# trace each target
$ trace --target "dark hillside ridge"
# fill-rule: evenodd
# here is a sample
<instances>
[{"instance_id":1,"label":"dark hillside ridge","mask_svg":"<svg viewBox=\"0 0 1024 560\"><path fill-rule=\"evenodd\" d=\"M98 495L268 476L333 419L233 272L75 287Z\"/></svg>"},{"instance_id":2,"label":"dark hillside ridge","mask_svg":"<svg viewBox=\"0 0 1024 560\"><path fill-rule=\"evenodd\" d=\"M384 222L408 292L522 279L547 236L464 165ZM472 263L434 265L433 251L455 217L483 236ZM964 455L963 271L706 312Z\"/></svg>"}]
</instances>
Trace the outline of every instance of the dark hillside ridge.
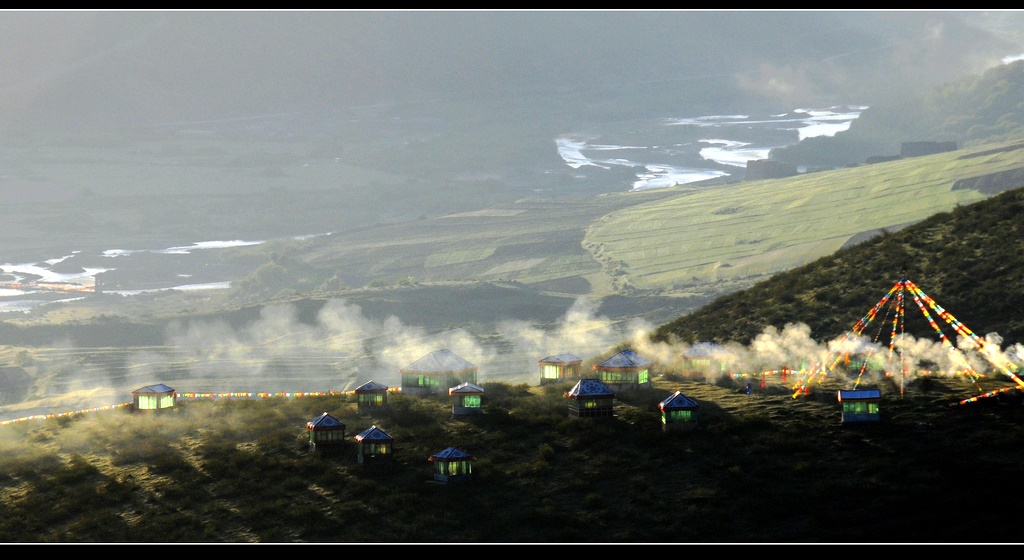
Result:
<instances>
[{"instance_id":1,"label":"dark hillside ridge","mask_svg":"<svg viewBox=\"0 0 1024 560\"><path fill-rule=\"evenodd\" d=\"M996 333L1008 344L1024 340L1024 228L1020 218L1024 211L1024 190L1019 187L982 201L944 212L893 233L888 232L798 268L777 275L750 288L724 296L703 307L655 329L652 340L708 341L748 343L770 325L780 329L789 323L807 323L815 340L826 340L847 333L898 280L907 277L978 336ZM933 330L917 311L908 314L905 329L916 337L935 337Z\"/></svg>"}]
</instances>

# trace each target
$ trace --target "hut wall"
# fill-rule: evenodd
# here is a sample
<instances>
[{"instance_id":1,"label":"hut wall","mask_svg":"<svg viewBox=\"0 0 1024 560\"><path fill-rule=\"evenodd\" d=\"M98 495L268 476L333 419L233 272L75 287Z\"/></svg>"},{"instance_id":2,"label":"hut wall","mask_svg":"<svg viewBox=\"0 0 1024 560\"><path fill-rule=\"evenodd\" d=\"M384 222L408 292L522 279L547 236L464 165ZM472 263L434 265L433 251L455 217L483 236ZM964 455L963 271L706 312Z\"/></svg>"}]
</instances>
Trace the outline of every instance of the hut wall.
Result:
<instances>
[{"instance_id":1,"label":"hut wall","mask_svg":"<svg viewBox=\"0 0 1024 560\"><path fill-rule=\"evenodd\" d=\"M478 414L482 413L482 395L476 394L469 394L467 395L456 395L454 404L453 405L453 414L463 415L464 414Z\"/></svg>"},{"instance_id":2,"label":"hut wall","mask_svg":"<svg viewBox=\"0 0 1024 560\"><path fill-rule=\"evenodd\" d=\"M662 423L664 431L683 430L691 430L696 428L698 414L696 410L688 409L671 409L662 411L661 416Z\"/></svg>"},{"instance_id":3,"label":"hut wall","mask_svg":"<svg viewBox=\"0 0 1024 560\"><path fill-rule=\"evenodd\" d=\"M872 422L879 421L879 403L875 400L844 400L842 403L842 423L859 422Z\"/></svg>"},{"instance_id":4,"label":"hut wall","mask_svg":"<svg viewBox=\"0 0 1024 560\"><path fill-rule=\"evenodd\" d=\"M357 394L357 408L363 409L364 408L377 408L385 406L387 401L387 396L385 392L375 392L373 393L365 393Z\"/></svg>"},{"instance_id":5,"label":"hut wall","mask_svg":"<svg viewBox=\"0 0 1024 560\"><path fill-rule=\"evenodd\" d=\"M154 410L174 407L175 401L175 397L173 393L168 394L137 395L135 405L137 410Z\"/></svg>"},{"instance_id":6,"label":"hut wall","mask_svg":"<svg viewBox=\"0 0 1024 560\"><path fill-rule=\"evenodd\" d=\"M389 441L379 442L364 442L359 443L357 454L358 462L362 464L367 463L386 462L393 460L393 442Z\"/></svg>"},{"instance_id":7,"label":"hut wall","mask_svg":"<svg viewBox=\"0 0 1024 560\"><path fill-rule=\"evenodd\" d=\"M647 367L639 370L621 370L601 369L597 370L599 375L597 378L610 388L616 390L650 386L651 382L650 377L650 371Z\"/></svg>"},{"instance_id":8,"label":"hut wall","mask_svg":"<svg viewBox=\"0 0 1024 560\"><path fill-rule=\"evenodd\" d=\"M540 381L542 384L547 383L551 383L559 381L563 378L563 373L564 369L562 366L554 364L545 364L540 367Z\"/></svg>"},{"instance_id":9,"label":"hut wall","mask_svg":"<svg viewBox=\"0 0 1024 560\"><path fill-rule=\"evenodd\" d=\"M468 459L445 461L434 461L434 480L442 482L460 482L469 480L472 476L472 461Z\"/></svg>"},{"instance_id":10,"label":"hut wall","mask_svg":"<svg viewBox=\"0 0 1024 560\"><path fill-rule=\"evenodd\" d=\"M310 445L315 447L318 444L341 444L345 438L345 428L339 428L337 429L313 429L309 430Z\"/></svg>"},{"instance_id":11,"label":"hut wall","mask_svg":"<svg viewBox=\"0 0 1024 560\"><path fill-rule=\"evenodd\" d=\"M582 368L580 363L572 363L568 364L542 364L540 370L540 380L541 384L558 382L568 380L577 380L581 378L581 372Z\"/></svg>"},{"instance_id":12,"label":"hut wall","mask_svg":"<svg viewBox=\"0 0 1024 560\"><path fill-rule=\"evenodd\" d=\"M614 415L614 404L613 399L602 398L598 399L594 398L582 398L580 399L571 399L569 403L569 409L570 415L580 417L606 417Z\"/></svg>"},{"instance_id":13,"label":"hut wall","mask_svg":"<svg viewBox=\"0 0 1024 560\"><path fill-rule=\"evenodd\" d=\"M444 388L455 386L465 382L476 384L477 380L477 373L474 369L469 371L433 373L414 372L410 373L402 372L401 377L401 385L402 391L414 394L433 393L438 393Z\"/></svg>"}]
</instances>

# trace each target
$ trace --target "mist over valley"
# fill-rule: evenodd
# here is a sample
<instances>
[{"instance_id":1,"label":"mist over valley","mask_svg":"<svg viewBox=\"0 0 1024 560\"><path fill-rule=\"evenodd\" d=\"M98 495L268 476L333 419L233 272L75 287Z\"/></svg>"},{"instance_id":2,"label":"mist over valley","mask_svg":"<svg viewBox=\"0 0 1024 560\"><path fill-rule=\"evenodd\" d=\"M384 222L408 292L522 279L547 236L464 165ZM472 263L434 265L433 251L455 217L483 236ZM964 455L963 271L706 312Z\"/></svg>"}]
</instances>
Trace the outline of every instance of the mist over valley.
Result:
<instances>
[{"instance_id":1,"label":"mist over valley","mask_svg":"<svg viewBox=\"0 0 1024 560\"><path fill-rule=\"evenodd\" d=\"M247 388L343 389L358 381L395 375L396 368L437 347L457 348L484 367L490 379L528 383L540 357L562 350L590 357L736 290L868 232L903 226L928 214L921 208L910 218L877 217L810 248L800 244L775 267L756 254L769 239L724 228L717 232L755 251L738 259L648 267L615 246L633 242L606 228L632 213L654 215L647 205L678 200L706 200L743 183L745 161L766 158L772 149L843 131L867 108L997 66L1024 48L994 23L1011 13L879 12L150 12L5 12L3 47L12 53L5 72L0 192L7 198L0 247L0 315L12 353L32 347L41 380L22 396L36 400L101 388L107 393L51 407L116 400L136 386L159 381L189 389L228 387L247 376ZM77 358L64 368L57 354L80 347L118 348L116 360ZM936 198L935 212L984 198L972 190ZM28 48L31 29L56 37L47 48ZM722 205L717 215L736 215L742 204ZM769 203L764 191L733 191Z\"/></svg>"}]
</instances>

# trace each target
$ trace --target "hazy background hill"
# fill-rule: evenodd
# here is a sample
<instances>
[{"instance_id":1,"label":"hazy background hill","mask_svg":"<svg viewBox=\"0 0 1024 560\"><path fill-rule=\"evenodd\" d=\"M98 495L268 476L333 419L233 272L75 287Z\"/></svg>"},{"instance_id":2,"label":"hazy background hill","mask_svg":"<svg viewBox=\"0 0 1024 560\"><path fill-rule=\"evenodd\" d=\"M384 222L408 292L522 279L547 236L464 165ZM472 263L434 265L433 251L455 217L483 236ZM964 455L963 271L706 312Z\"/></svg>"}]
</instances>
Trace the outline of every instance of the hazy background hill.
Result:
<instances>
[{"instance_id":1,"label":"hazy background hill","mask_svg":"<svg viewBox=\"0 0 1024 560\"><path fill-rule=\"evenodd\" d=\"M873 156L891 156L900 154L902 142L932 141L953 142L962 147L975 146L982 143L1019 139L1024 128L1024 111L1019 102L1019 93L1024 87L1024 61L1018 61L990 68L981 75L960 78L913 97L884 101L868 109L845 130L832 137L809 138L790 146L772 149L770 158L807 167L839 167L863 163Z\"/></svg>"},{"instance_id":2,"label":"hazy background hill","mask_svg":"<svg viewBox=\"0 0 1024 560\"><path fill-rule=\"evenodd\" d=\"M955 118L983 91L996 108L1018 95L1020 64L1003 64L1003 57L1023 51L1016 29L1019 12L787 12L18 12L5 14L7 62L0 186L11 202L3 206L0 259L21 262L91 248L166 248L208 239L268 239L264 245L234 248L202 266L230 272L230 291L87 297L36 313L3 316L8 361L36 367L43 382L25 392L41 397L77 386L136 385L176 376L196 384L212 366L198 364L222 339L251 357L218 367L221 372L273 371L282 385L303 374L311 389L350 384L417 358L406 354L471 339L480 362L494 360L491 372L505 379L532 378L536 354L565 343L584 355L686 314L716 298L869 237L1012 188L1022 149L1005 133L990 147L770 181L624 194L599 183L573 183L551 140L573 123L685 112L730 112L808 104L866 103L886 115L871 141L890 138L923 104L909 103L955 80L964 80L928 105L926 115ZM351 336L355 349L330 347L322 363L294 365L300 352L265 333L306 333L310 327ZM155 360L147 349L189 348L201 346L183 362ZM983 190L959 183L1004 170L1011 174ZM1005 113L977 111L966 113L990 131ZM318 324L323 308L343 307L345 322ZM728 223L717 236L696 224L710 215ZM253 358L252 346L277 349L270 359ZM840 194L875 203L864 206L834 200ZM54 39L34 49L29 31ZM562 342L568 325L588 336ZM507 337L537 335L525 349ZM527 363L499 363L512 349ZM125 275L165 272L152 265ZM78 345L100 349L78 356ZM334 231L312 239L292 237ZM537 329L559 333L547 340Z\"/></svg>"},{"instance_id":3,"label":"hazy background hill","mask_svg":"<svg viewBox=\"0 0 1024 560\"><path fill-rule=\"evenodd\" d=\"M656 115L730 113L855 103L868 105L914 96L949 81L981 72L1022 49L1013 24L1021 18L1015 12L851 11L154 11L126 12L7 12L2 19L0 124L8 141L109 148L143 162L146 147L180 158L217 155L209 140L245 140L248 147L235 162L261 162L261 172L305 158L343 162L329 174L227 182L196 170L185 176L170 175L158 185L161 193L253 193L272 186L293 191L329 190L345 197L372 186L375 193L350 199L361 209L344 219L372 221L478 207L514 200L549 182L537 162L556 160L551 138L575 125ZM87 175L53 176L73 192L149 194L146 183L101 170L102 182ZM270 212L273 203L256 198L248 202ZM57 161L81 159L73 153L52 155ZM606 192L607 186L585 185L584 192ZM465 187L464 177L488 177ZM152 144L172 137L173 146ZM274 148L255 142L273 140ZM554 192L579 193L566 187Z\"/></svg>"},{"instance_id":4,"label":"hazy background hill","mask_svg":"<svg viewBox=\"0 0 1024 560\"><path fill-rule=\"evenodd\" d=\"M896 95L907 96L992 66L1017 46L1008 41L1016 16L1011 12L861 11L295 11L151 11L6 12L3 19L5 122L35 128L125 127L252 118L283 113L304 116L310 133L334 111L363 105L409 104L393 110L406 117L477 102L506 110L495 119L522 118L528 110L545 117L602 118L659 109L667 103L731 104L740 110L752 103L873 103Z\"/></svg>"},{"instance_id":5,"label":"hazy background hill","mask_svg":"<svg viewBox=\"0 0 1024 560\"><path fill-rule=\"evenodd\" d=\"M590 122L607 123L641 117L739 113L852 103L870 106L922 94L933 87L998 66L1004 57L1023 51L1018 12L840 11L151 11L11 11L0 17L0 124L6 151L0 159L0 191L15 200L66 202L51 216L30 222L31 234L22 235L21 219L14 218L9 236L0 237L0 252L48 241L57 246L113 239L188 242L200 235L267 238L317 233L480 209L534 195L541 187L548 196L590 196L620 189L615 185L576 182L553 148L554 137Z\"/></svg>"}]
</instances>

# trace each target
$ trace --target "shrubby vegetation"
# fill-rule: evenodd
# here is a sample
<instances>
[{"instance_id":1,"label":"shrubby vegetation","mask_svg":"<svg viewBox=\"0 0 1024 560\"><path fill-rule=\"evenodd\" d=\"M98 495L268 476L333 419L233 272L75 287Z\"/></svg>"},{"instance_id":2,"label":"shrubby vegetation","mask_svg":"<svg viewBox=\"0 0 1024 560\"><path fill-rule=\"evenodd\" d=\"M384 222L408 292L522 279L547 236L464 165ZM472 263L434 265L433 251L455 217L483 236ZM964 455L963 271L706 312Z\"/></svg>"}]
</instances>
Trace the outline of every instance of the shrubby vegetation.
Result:
<instances>
[{"instance_id":1,"label":"shrubby vegetation","mask_svg":"<svg viewBox=\"0 0 1024 560\"><path fill-rule=\"evenodd\" d=\"M977 473L997 484L1012 480L1018 470L1024 410L1018 397L993 398L971 406L949 407L967 383L956 379L930 379L927 390L911 384L904 394L883 383L882 421L872 425L842 426L834 386L825 384L797 400L782 386L755 387L748 396L740 383L705 382L664 375L649 389L617 394L614 419L569 418L563 393L572 383L537 386L485 383L484 415L453 417L448 397L392 394L386 411L358 413L353 397L340 395L293 398L180 400L178 406L155 414L117 410L0 426L0 541L11 543L158 542L536 543L859 542L1010 542L1016 538L1004 530L1005 496L978 486ZM656 404L678 389L702 404L697 431L666 433L661 428ZM446 485L433 482L429 456L452 445L476 457L472 481ZM358 465L353 435L374 424L395 438L394 463ZM346 441L336 450L309 453L305 424L326 410L346 424ZM961 517L969 506L970 523L948 522Z\"/></svg>"}]
</instances>

